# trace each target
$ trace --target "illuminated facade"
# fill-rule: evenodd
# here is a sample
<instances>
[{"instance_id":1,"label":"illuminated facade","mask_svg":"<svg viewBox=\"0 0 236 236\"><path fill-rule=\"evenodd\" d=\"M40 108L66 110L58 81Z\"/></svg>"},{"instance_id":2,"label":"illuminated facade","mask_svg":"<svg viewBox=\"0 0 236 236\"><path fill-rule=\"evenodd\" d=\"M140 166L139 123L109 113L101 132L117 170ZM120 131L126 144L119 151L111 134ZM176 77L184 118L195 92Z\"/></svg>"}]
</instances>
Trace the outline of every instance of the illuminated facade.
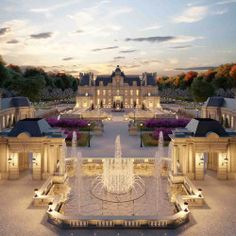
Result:
<instances>
[{"instance_id":1,"label":"illuminated facade","mask_svg":"<svg viewBox=\"0 0 236 236\"><path fill-rule=\"evenodd\" d=\"M172 160L172 164L171 168L173 176L181 176L179 175L187 176L191 179L202 180L208 169L209 170L214 171L218 179L235 179L236 175L236 132L232 130L225 130L219 122L215 120L207 118L197 118L191 120L189 124L184 128L175 130L171 136L172 148L172 152L171 156Z\"/></svg>"},{"instance_id":2,"label":"illuminated facade","mask_svg":"<svg viewBox=\"0 0 236 236\"><path fill-rule=\"evenodd\" d=\"M144 73L143 76L127 76L121 71L119 64L113 72L111 76L94 76L93 74L87 75L81 77L80 82L78 89L78 93L76 103L76 108L83 108L87 109L92 107L97 108L135 108L133 107L139 108L146 107L144 108L153 109L160 108L160 99L158 95L158 90L154 76Z\"/></svg>"},{"instance_id":3,"label":"illuminated facade","mask_svg":"<svg viewBox=\"0 0 236 236\"><path fill-rule=\"evenodd\" d=\"M65 170L64 160L66 152L65 135L59 130L50 127L48 123L44 119L36 118L29 118L18 121L12 130L7 130L0 133L0 179L18 179L23 171L29 170L32 174L32 178L38 180L47 178L52 175L63 175Z\"/></svg>"}]
</instances>

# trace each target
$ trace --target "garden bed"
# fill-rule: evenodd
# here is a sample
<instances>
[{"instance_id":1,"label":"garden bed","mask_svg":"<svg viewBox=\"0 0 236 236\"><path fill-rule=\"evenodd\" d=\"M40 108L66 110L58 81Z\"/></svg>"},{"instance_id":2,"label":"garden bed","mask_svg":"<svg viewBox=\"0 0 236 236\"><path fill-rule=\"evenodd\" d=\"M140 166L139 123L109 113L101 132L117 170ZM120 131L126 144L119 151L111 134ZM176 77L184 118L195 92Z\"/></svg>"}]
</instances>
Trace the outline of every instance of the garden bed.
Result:
<instances>
[{"instance_id":1,"label":"garden bed","mask_svg":"<svg viewBox=\"0 0 236 236\"><path fill-rule=\"evenodd\" d=\"M142 137L143 145L146 146L158 146L158 139L155 139L152 135L151 133L145 133L141 135L143 136ZM169 145L169 141L164 141L164 146L168 146Z\"/></svg>"}]
</instances>

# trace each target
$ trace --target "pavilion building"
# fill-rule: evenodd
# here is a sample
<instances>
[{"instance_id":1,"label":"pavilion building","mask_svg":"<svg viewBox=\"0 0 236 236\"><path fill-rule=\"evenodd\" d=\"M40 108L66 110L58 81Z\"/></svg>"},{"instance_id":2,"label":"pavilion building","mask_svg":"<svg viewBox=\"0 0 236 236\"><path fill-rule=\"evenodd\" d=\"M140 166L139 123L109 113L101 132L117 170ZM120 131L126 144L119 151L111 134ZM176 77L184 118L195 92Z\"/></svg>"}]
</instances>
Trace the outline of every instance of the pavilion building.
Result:
<instances>
[{"instance_id":1,"label":"pavilion building","mask_svg":"<svg viewBox=\"0 0 236 236\"><path fill-rule=\"evenodd\" d=\"M140 108L144 107L149 109L153 109L160 108L160 99L158 95L158 88L156 84L155 77L152 75L145 73L141 76L135 75L125 75L118 65L111 75L99 76L94 76L93 74L81 76L78 88L78 94L76 100L76 108L83 108L87 109L92 107L97 108Z\"/></svg>"},{"instance_id":2,"label":"pavilion building","mask_svg":"<svg viewBox=\"0 0 236 236\"><path fill-rule=\"evenodd\" d=\"M208 170L215 172L218 179L236 179L236 132L231 129L225 129L218 121L208 118L196 118L191 120L185 128L179 128L173 131L173 135L170 135L171 139L172 151L171 157L172 159L171 164L172 162L171 170L172 176L177 177L181 175L187 176L191 179L202 180Z\"/></svg>"},{"instance_id":3,"label":"pavilion building","mask_svg":"<svg viewBox=\"0 0 236 236\"><path fill-rule=\"evenodd\" d=\"M65 135L61 130L53 128L43 119L39 118L29 118L18 121L12 129L6 129L0 132L0 179L18 179L23 171L29 170L32 174L32 178L38 180L47 178L52 175L64 175L65 169L65 158L66 152Z\"/></svg>"}]
</instances>

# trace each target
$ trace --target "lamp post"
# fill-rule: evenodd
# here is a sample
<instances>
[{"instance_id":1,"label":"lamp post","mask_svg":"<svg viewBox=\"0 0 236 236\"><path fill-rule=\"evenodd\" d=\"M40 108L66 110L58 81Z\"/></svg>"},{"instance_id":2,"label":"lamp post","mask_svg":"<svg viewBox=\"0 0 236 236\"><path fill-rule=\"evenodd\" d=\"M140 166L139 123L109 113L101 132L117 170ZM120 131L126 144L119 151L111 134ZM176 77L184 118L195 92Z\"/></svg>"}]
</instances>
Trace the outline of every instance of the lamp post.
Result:
<instances>
[{"instance_id":1,"label":"lamp post","mask_svg":"<svg viewBox=\"0 0 236 236\"><path fill-rule=\"evenodd\" d=\"M89 132L88 141L88 147L92 146L90 144L90 129L91 123L88 123Z\"/></svg>"},{"instance_id":2,"label":"lamp post","mask_svg":"<svg viewBox=\"0 0 236 236\"><path fill-rule=\"evenodd\" d=\"M142 148L143 147L142 138L142 131L143 123L140 123L140 147Z\"/></svg>"}]
</instances>

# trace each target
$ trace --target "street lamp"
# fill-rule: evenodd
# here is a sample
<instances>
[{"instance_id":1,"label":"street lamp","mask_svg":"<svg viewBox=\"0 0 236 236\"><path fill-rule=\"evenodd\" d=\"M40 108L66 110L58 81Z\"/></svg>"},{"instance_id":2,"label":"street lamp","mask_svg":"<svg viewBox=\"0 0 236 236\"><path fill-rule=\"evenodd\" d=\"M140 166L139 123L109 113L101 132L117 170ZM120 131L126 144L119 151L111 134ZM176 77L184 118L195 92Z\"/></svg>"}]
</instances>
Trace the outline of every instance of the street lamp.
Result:
<instances>
[{"instance_id":1,"label":"street lamp","mask_svg":"<svg viewBox=\"0 0 236 236\"><path fill-rule=\"evenodd\" d=\"M142 148L143 147L142 138L142 133L143 123L140 123L140 147Z\"/></svg>"},{"instance_id":2,"label":"street lamp","mask_svg":"<svg viewBox=\"0 0 236 236\"><path fill-rule=\"evenodd\" d=\"M89 132L88 139L88 147L90 147L90 129L91 123L88 123Z\"/></svg>"}]
</instances>

